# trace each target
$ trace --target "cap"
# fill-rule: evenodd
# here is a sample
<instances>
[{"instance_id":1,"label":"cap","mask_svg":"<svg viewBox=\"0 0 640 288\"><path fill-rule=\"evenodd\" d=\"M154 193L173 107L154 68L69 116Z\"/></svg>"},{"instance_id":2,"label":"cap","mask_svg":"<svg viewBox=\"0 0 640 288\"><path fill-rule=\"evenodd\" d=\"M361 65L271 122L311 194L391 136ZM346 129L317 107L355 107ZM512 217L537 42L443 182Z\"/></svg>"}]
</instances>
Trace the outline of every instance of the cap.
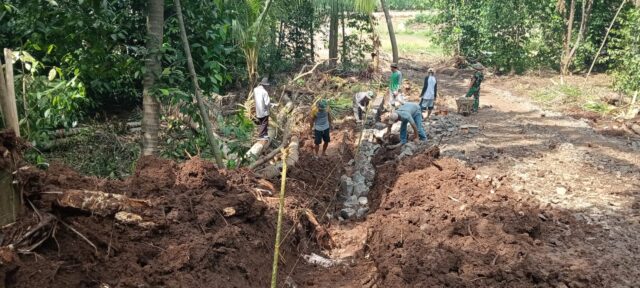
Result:
<instances>
[{"instance_id":1,"label":"cap","mask_svg":"<svg viewBox=\"0 0 640 288\"><path fill-rule=\"evenodd\" d=\"M325 110L326 109L328 105L327 100L323 99L322 99L318 101L316 105L317 105L318 109L323 110Z\"/></svg>"},{"instance_id":2,"label":"cap","mask_svg":"<svg viewBox=\"0 0 640 288\"><path fill-rule=\"evenodd\" d=\"M268 81L268 78L266 77L264 77L259 84L259 85L268 86L270 85Z\"/></svg>"}]
</instances>

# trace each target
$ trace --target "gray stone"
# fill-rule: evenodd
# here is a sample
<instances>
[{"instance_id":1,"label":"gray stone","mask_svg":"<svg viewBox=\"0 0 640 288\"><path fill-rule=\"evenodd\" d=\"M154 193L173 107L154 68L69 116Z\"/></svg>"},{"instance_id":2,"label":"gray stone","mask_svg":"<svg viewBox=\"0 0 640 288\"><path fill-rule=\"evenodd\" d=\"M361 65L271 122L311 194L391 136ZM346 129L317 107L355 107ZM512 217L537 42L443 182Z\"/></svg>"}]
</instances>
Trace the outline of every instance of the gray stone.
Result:
<instances>
[{"instance_id":1,"label":"gray stone","mask_svg":"<svg viewBox=\"0 0 640 288\"><path fill-rule=\"evenodd\" d=\"M349 208L345 208L340 211L340 217L341 217L346 220L354 216L357 212L355 209Z\"/></svg>"},{"instance_id":2,"label":"gray stone","mask_svg":"<svg viewBox=\"0 0 640 288\"><path fill-rule=\"evenodd\" d=\"M344 203L344 207L350 208L354 208L354 207L358 206L359 202L359 198L357 196L353 195L352 194Z\"/></svg>"},{"instance_id":3,"label":"gray stone","mask_svg":"<svg viewBox=\"0 0 640 288\"><path fill-rule=\"evenodd\" d=\"M361 218L365 216L369 211L369 208L365 207L363 208L359 208L356 212L356 216L357 218Z\"/></svg>"},{"instance_id":4,"label":"gray stone","mask_svg":"<svg viewBox=\"0 0 640 288\"><path fill-rule=\"evenodd\" d=\"M374 127L379 130L384 129L386 132L386 129L387 125L383 123L378 122L376 123L375 123Z\"/></svg>"},{"instance_id":5,"label":"gray stone","mask_svg":"<svg viewBox=\"0 0 640 288\"><path fill-rule=\"evenodd\" d=\"M367 196L369 191L369 187L364 183L359 183L354 186L354 191L353 195L356 196L360 197L361 196Z\"/></svg>"},{"instance_id":6,"label":"gray stone","mask_svg":"<svg viewBox=\"0 0 640 288\"><path fill-rule=\"evenodd\" d=\"M557 187L556 189L556 193L559 195L565 195L567 193L567 189L564 187Z\"/></svg>"},{"instance_id":7,"label":"gray stone","mask_svg":"<svg viewBox=\"0 0 640 288\"><path fill-rule=\"evenodd\" d=\"M356 171L353 176L352 179L353 183L356 184L364 184L366 179L362 174L360 171Z\"/></svg>"},{"instance_id":8,"label":"gray stone","mask_svg":"<svg viewBox=\"0 0 640 288\"><path fill-rule=\"evenodd\" d=\"M368 205L368 198L366 197L360 197L359 199L358 197L358 202L359 204L364 206Z\"/></svg>"},{"instance_id":9,"label":"gray stone","mask_svg":"<svg viewBox=\"0 0 640 288\"><path fill-rule=\"evenodd\" d=\"M354 188L354 184L351 178L345 175L342 175L340 181L340 188L341 194L340 194L342 198L347 198L353 194Z\"/></svg>"}]
</instances>

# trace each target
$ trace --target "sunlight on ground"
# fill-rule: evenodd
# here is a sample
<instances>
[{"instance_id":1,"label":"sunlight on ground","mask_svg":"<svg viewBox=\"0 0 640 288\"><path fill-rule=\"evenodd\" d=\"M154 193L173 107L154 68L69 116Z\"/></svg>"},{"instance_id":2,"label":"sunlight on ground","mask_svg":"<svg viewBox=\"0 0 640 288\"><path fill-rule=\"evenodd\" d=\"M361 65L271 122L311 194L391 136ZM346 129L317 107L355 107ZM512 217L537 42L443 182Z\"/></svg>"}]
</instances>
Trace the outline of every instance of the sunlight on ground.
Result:
<instances>
[{"instance_id":1,"label":"sunlight on ground","mask_svg":"<svg viewBox=\"0 0 640 288\"><path fill-rule=\"evenodd\" d=\"M441 57L446 55L443 49L432 40L433 31L431 26L424 24L420 24L406 25L407 21L413 18L403 14L402 16L393 18L393 23L396 34L396 40L398 44L399 56L402 58L412 58L409 56L418 56ZM375 31L380 35L383 51L388 54L392 53L390 40L386 23L383 17L378 19L378 24ZM413 12L416 15L421 12Z\"/></svg>"}]
</instances>

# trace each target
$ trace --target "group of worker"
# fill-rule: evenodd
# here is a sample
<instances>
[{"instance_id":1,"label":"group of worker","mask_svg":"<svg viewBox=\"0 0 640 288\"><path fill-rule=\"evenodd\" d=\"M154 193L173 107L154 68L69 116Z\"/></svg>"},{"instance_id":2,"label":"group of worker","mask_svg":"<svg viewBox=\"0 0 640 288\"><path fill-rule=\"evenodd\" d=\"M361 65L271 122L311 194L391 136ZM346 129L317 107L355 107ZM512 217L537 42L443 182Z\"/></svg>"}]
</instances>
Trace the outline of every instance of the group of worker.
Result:
<instances>
[{"instance_id":1,"label":"group of worker","mask_svg":"<svg viewBox=\"0 0 640 288\"><path fill-rule=\"evenodd\" d=\"M401 144L406 144L408 140L407 127L411 126L414 133L414 142L427 141L427 136L422 124L423 117L430 118L438 95L438 83L434 69L429 68L420 95L420 103L407 102L401 90L403 80L403 76L396 63L392 63L391 68L392 72L389 81L389 95L384 107L388 112L383 115L382 120L388 127L388 135L393 124L400 121L400 136ZM326 151L331 138L330 133L332 125L332 118L330 108L326 99L319 99L312 107L309 119L309 127L314 140L314 158L326 156ZM269 97L265 87L269 85L268 80L264 77L253 91L256 110L256 122L259 126L259 139L268 141L269 108L274 105L270 103ZM466 97L474 97L473 112L478 112L479 105L480 87L484 77L482 71L484 67L478 63L471 66L476 70L471 79ZM356 121L360 123L363 119L374 95L373 91L364 91L355 94L353 100L353 110ZM322 152L320 155L320 144L322 144ZM426 112L426 116L422 115Z\"/></svg>"}]
</instances>

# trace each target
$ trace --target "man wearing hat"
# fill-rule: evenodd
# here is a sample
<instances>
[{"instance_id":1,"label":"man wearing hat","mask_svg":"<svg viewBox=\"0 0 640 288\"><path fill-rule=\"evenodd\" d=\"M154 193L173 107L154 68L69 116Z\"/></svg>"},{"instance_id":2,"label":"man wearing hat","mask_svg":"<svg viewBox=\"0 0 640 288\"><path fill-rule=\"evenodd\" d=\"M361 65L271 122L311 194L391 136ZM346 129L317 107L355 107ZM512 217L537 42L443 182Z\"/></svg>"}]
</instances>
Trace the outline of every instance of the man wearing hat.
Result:
<instances>
[{"instance_id":1,"label":"man wearing hat","mask_svg":"<svg viewBox=\"0 0 640 288\"><path fill-rule=\"evenodd\" d=\"M390 106L394 107L397 100L401 104L405 103L404 102L400 91L403 79L402 74L398 69L397 63L391 63L391 69L392 73L389 82L389 91L390 95L389 104Z\"/></svg>"},{"instance_id":2,"label":"man wearing hat","mask_svg":"<svg viewBox=\"0 0 640 288\"><path fill-rule=\"evenodd\" d=\"M437 97L437 80L435 76L435 72L433 68L429 68L427 77L425 77L424 83L422 91L420 95L421 98L420 105L422 111L428 110L427 119L429 118L431 114L434 107L434 103Z\"/></svg>"},{"instance_id":3,"label":"man wearing hat","mask_svg":"<svg viewBox=\"0 0 640 288\"><path fill-rule=\"evenodd\" d=\"M268 134L269 118L269 110L271 106L270 99L267 91L264 87L270 85L267 78L265 76L258 85L253 91L255 103L256 113L259 135L259 140L268 140L269 138Z\"/></svg>"},{"instance_id":4,"label":"man wearing hat","mask_svg":"<svg viewBox=\"0 0 640 288\"><path fill-rule=\"evenodd\" d=\"M410 124L413 129L414 133L414 141L418 143L418 139L422 141L427 141L427 136L422 125L422 115L421 110L419 105L415 103L407 102L399 107L396 111L391 113L385 117L384 121L387 122L387 135L390 135L391 130L391 126L397 121L401 121L400 134L401 144L407 144L407 124Z\"/></svg>"},{"instance_id":5,"label":"man wearing hat","mask_svg":"<svg viewBox=\"0 0 640 288\"><path fill-rule=\"evenodd\" d=\"M472 66L476 71L471 79L468 92L467 91L466 97L474 96L473 112L477 113L479 108L479 100L480 86L484 78L482 71L484 68L482 64L477 63Z\"/></svg>"},{"instance_id":6,"label":"man wearing hat","mask_svg":"<svg viewBox=\"0 0 640 288\"><path fill-rule=\"evenodd\" d=\"M370 102L374 94L372 91L367 91L365 92L359 92L355 94L353 105L353 109L355 118L357 122L359 122L363 120L363 114L365 113L366 109Z\"/></svg>"},{"instance_id":7,"label":"man wearing hat","mask_svg":"<svg viewBox=\"0 0 640 288\"><path fill-rule=\"evenodd\" d=\"M314 157L318 157L320 143L324 142L323 146L322 155L323 157L326 156L326 150L330 141L330 129L332 122L332 118L329 109L327 100L323 99L320 99L312 110L310 120L310 127L313 133L314 137Z\"/></svg>"}]
</instances>

